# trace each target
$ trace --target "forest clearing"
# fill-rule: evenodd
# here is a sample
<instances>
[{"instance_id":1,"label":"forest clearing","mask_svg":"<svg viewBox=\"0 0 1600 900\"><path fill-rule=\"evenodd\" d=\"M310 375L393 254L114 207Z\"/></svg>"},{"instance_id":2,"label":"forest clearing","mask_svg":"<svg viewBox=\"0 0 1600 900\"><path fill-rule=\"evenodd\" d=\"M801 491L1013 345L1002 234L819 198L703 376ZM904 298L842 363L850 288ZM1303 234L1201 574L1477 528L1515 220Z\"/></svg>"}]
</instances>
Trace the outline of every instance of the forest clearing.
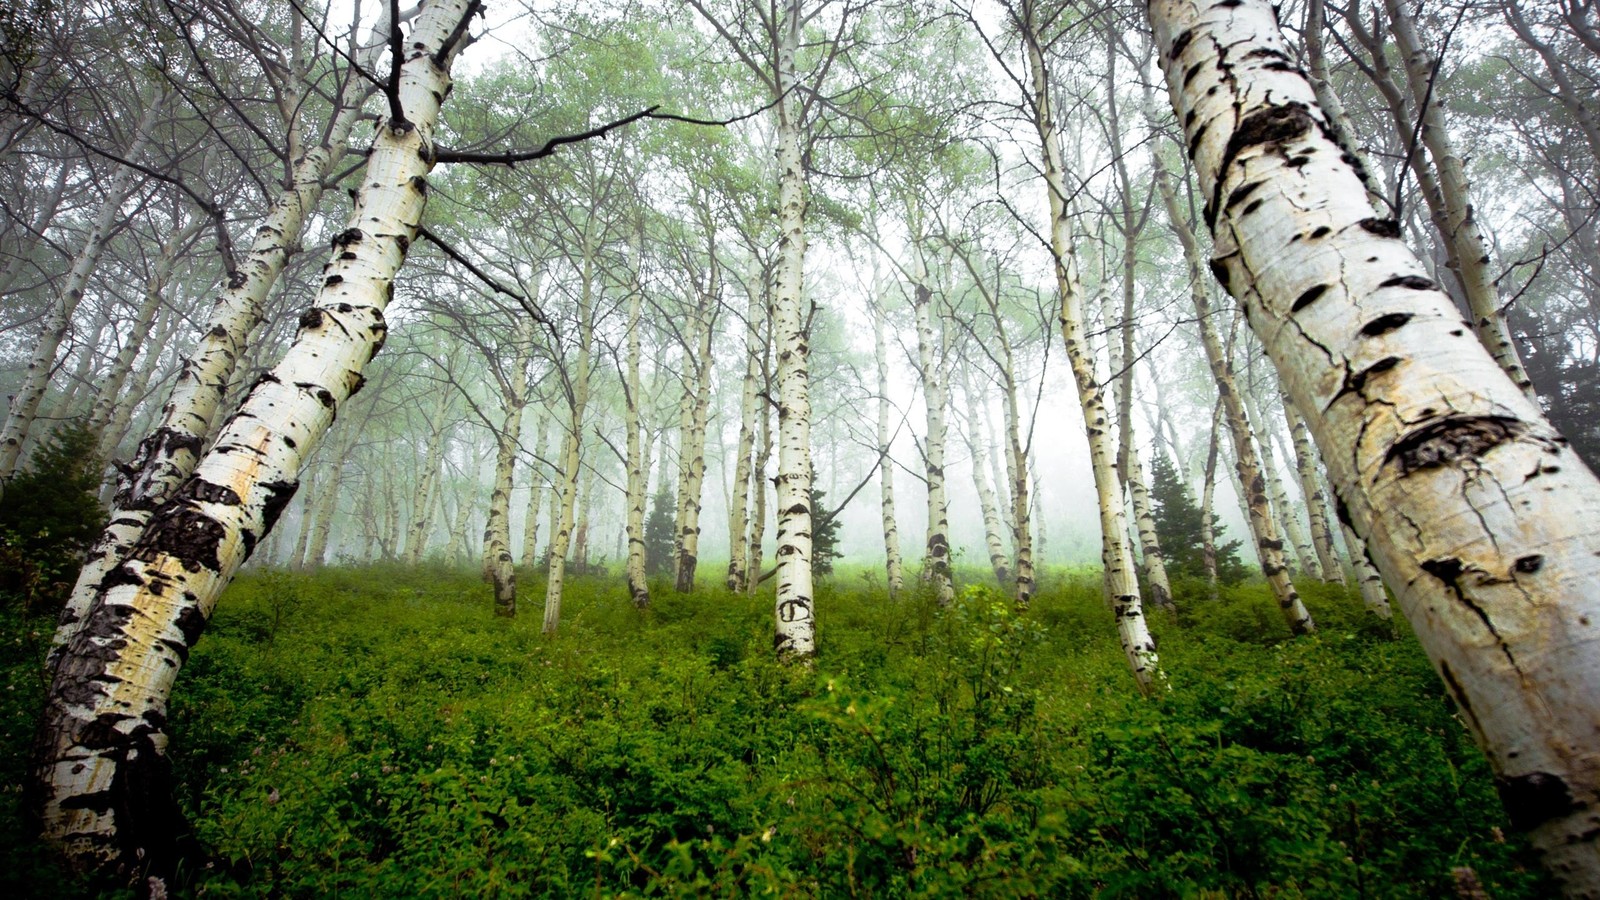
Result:
<instances>
[{"instance_id":1,"label":"forest clearing","mask_svg":"<svg viewBox=\"0 0 1600 900\"><path fill-rule=\"evenodd\" d=\"M0 881L21 896L461 896L1600 897L1600 285L1600 3L1508 0L1173 0L1096 4L1059 0L181 0L15 0L0 12L0 606L6 667L7 863Z\"/></svg>"}]
</instances>

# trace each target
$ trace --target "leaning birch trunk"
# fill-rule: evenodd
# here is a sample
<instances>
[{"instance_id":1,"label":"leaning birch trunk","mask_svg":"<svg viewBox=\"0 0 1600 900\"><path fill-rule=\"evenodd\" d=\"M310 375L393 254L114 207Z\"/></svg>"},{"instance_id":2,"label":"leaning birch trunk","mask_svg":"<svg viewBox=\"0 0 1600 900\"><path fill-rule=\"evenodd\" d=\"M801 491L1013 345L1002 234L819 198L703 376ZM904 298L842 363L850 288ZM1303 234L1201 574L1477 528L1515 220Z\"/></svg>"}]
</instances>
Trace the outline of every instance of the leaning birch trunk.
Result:
<instances>
[{"instance_id":1,"label":"leaning birch trunk","mask_svg":"<svg viewBox=\"0 0 1600 900\"><path fill-rule=\"evenodd\" d=\"M109 186L82 244L52 301L39 342L35 345L18 392L12 398L4 425L0 430L0 492L17 471L24 443L27 439L47 389L58 352L71 327L73 314L79 306L123 205L137 184L138 171L129 166L120 166ZM157 118L165 107L170 94L165 94L147 106L123 157L135 161L148 145Z\"/></svg>"},{"instance_id":2,"label":"leaning birch trunk","mask_svg":"<svg viewBox=\"0 0 1600 900\"><path fill-rule=\"evenodd\" d=\"M1209 292L1202 266L1199 245L1177 201L1175 191L1160 153L1153 146L1150 155L1153 176L1173 230L1180 240L1188 269L1190 293L1197 312L1197 323L1226 424L1234 448L1236 473L1240 483L1240 498L1264 576L1292 634L1315 632L1314 623L1289 576L1283 543L1272 515L1264 478L1230 360L1223 347L1215 325Z\"/></svg>"},{"instance_id":3,"label":"leaning birch trunk","mask_svg":"<svg viewBox=\"0 0 1600 900\"><path fill-rule=\"evenodd\" d=\"M963 431L971 459L975 488L979 498L980 512L984 525L986 547L992 570L1001 589L1011 587L1010 561L1002 540L1002 527L995 492L991 485L986 471L989 467L988 450L981 429L982 405L973 390L969 368L962 366L963 388L967 403L967 428Z\"/></svg>"},{"instance_id":4,"label":"leaning birch trunk","mask_svg":"<svg viewBox=\"0 0 1600 900\"><path fill-rule=\"evenodd\" d=\"M537 429L533 462L530 466L529 495L525 518L521 559L522 565L526 567L538 566L539 560L536 552L539 529L539 519L544 492L545 480L542 472L543 462L548 450L548 417L541 416Z\"/></svg>"},{"instance_id":5,"label":"leaning birch trunk","mask_svg":"<svg viewBox=\"0 0 1600 900\"><path fill-rule=\"evenodd\" d=\"M568 554L572 543L581 461L581 445L587 407L590 397L591 348L594 336L594 312L593 280L594 250L586 234L582 267L579 306L579 329L576 358L569 376L569 413L563 445L560 482L553 502L545 603L542 626L544 634L554 634L559 627L562 595Z\"/></svg>"},{"instance_id":6,"label":"leaning birch trunk","mask_svg":"<svg viewBox=\"0 0 1600 900\"><path fill-rule=\"evenodd\" d=\"M125 389L113 405L109 420L103 429L102 452L97 453L98 458L108 460L112 458L122 437L130 433L133 416L158 369L166 346L181 318L178 310L168 309L159 313L157 322L147 342L149 350L135 369ZM109 505L114 486L109 481L102 489L102 503Z\"/></svg>"},{"instance_id":7,"label":"leaning birch trunk","mask_svg":"<svg viewBox=\"0 0 1600 900\"><path fill-rule=\"evenodd\" d=\"M1405 64L1408 85L1421 119L1420 138L1437 171L1440 207L1433 209L1434 220L1442 226L1442 237L1451 247L1452 267L1459 280L1472 318L1472 327L1492 357L1530 399L1538 399L1513 342L1495 282L1487 243L1476 221L1464 164L1447 130L1436 85L1437 66L1418 35L1412 14L1399 0L1384 0L1393 34Z\"/></svg>"},{"instance_id":8,"label":"leaning birch trunk","mask_svg":"<svg viewBox=\"0 0 1600 900\"><path fill-rule=\"evenodd\" d=\"M204 218L194 217L183 227L174 232L162 245L159 256L146 283L144 296L122 345L105 378L100 382L85 425L97 440L97 457L106 461L121 435L107 433L106 429L111 421L139 351L144 348L163 300L179 255L188 243L207 223ZM159 353L159 346L151 346L151 354Z\"/></svg>"},{"instance_id":9,"label":"leaning birch trunk","mask_svg":"<svg viewBox=\"0 0 1600 900\"><path fill-rule=\"evenodd\" d=\"M1153 639L1147 628L1124 517L1120 488L1114 468L1104 387L1099 382L1085 337L1081 291L1067 197L1066 175L1050 97L1050 85L1041 49L1031 21L1024 24L1023 42L1031 77L1030 103L1036 132L1041 142L1043 170L1049 201L1051 246L1060 304L1059 320L1064 344L1076 385L1088 439L1092 472L1098 498L1104 577L1124 652L1141 692L1147 694L1163 679Z\"/></svg>"},{"instance_id":10,"label":"leaning birch trunk","mask_svg":"<svg viewBox=\"0 0 1600 900\"><path fill-rule=\"evenodd\" d=\"M1475 338L1452 304L1401 240L1393 223L1373 219L1358 179L1325 132L1311 89L1291 64L1268 0L1199 6L1192 0L1160 0L1150 8L1174 107L1190 142L1216 245L1215 273L1246 307L1288 394L1305 416L1354 530L1362 537L1491 764L1505 807L1571 897L1600 898L1600 647L1599 536L1592 525L1600 511L1600 483Z\"/></svg>"},{"instance_id":11,"label":"leaning birch trunk","mask_svg":"<svg viewBox=\"0 0 1600 900\"><path fill-rule=\"evenodd\" d=\"M779 260L776 271L772 337L777 357L778 421L777 526L777 573L774 650L779 658L806 663L815 655L815 615L813 590L809 370L809 342L804 311L805 222L807 201L797 98L788 96L796 78L795 58L802 24L798 0L790 0L777 47L777 102L774 108L778 177Z\"/></svg>"},{"instance_id":12,"label":"leaning birch trunk","mask_svg":"<svg viewBox=\"0 0 1600 900\"><path fill-rule=\"evenodd\" d=\"M1384 619L1392 618L1388 595L1381 575L1371 562L1366 545L1349 525L1340 523L1364 603L1370 611Z\"/></svg>"},{"instance_id":13,"label":"leaning birch trunk","mask_svg":"<svg viewBox=\"0 0 1600 900\"><path fill-rule=\"evenodd\" d=\"M1106 103L1113 162L1118 179L1121 210L1120 230L1123 238L1121 293L1122 297L1121 321L1115 336L1107 335L1118 424L1117 472L1131 502L1134 528L1139 542L1151 603L1162 610L1175 611L1170 581L1153 516L1149 488L1135 443L1132 409L1136 353L1134 328L1138 253L1138 239L1148 218L1136 214L1132 184L1123 150L1119 120L1116 38L1108 32ZM1111 328L1109 308L1106 327Z\"/></svg>"},{"instance_id":14,"label":"leaning birch trunk","mask_svg":"<svg viewBox=\"0 0 1600 900\"><path fill-rule=\"evenodd\" d=\"M884 316L881 306L875 303L872 308L878 400L877 409L876 439L880 454L879 469L881 508L885 553L885 567L888 593L892 598L898 596L903 588L904 578L896 515L895 511L893 465L889 451L891 438L889 428L890 408L887 357L884 334Z\"/></svg>"},{"instance_id":15,"label":"leaning birch trunk","mask_svg":"<svg viewBox=\"0 0 1600 900\"><path fill-rule=\"evenodd\" d=\"M426 549L434 498L439 486L441 469L448 441L449 428L445 421L449 408L450 395L448 390L437 390L431 416L428 421L429 436L416 493L411 519L405 541L405 563L414 567L421 563Z\"/></svg>"},{"instance_id":16,"label":"leaning birch trunk","mask_svg":"<svg viewBox=\"0 0 1600 900\"><path fill-rule=\"evenodd\" d=\"M145 537L100 588L83 622L58 658L46 702L34 772L43 835L80 864L131 874L150 873L157 888L177 869L185 825L172 793L165 727L167 701L173 682L231 576L273 525L296 491L299 469L346 399L361 385L361 371L385 337L383 309L423 211L437 111L449 87L448 66L459 47L472 0L433 0L423 10L411 34L399 81L398 103L406 120L382 122L377 129L365 180L346 230L338 235L315 306L302 315L300 333L277 367L261 379L190 479L152 517Z\"/></svg>"},{"instance_id":17,"label":"leaning birch trunk","mask_svg":"<svg viewBox=\"0 0 1600 900\"><path fill-rule=\"evenodd\" d=\"M729 506L729 532L730 542L729 565L726 581L728 591L744 592L752 572L746 566L748 559L748 526L752 469L752 457L755 448L757 403L757 381L764 352L760 322L764 312L761 291L750 291L747 300L746 317L746 367L742 383L739 431L732 497Z\"/></svg>"},{"instance_id":18,"label":"leaning birch trunk","mask_svg":"<svg viewBox=\"0 0 1600 900\"><path fill-rule=\"evenodd\" d=\"M946 393L941 368L945 353L936 351L932 317L933 294L920 249L913 249L916 257L913 290L918 349L918 367L924 390L926 425L924 457L927 492L927 520L923 580L933 582L938 603L944 607L954 600L949 533L947 491L944 477Z\"/></svg>"},{"instance_id":19,"label":"leaning birch trunk","mask_svg":"<svg viewBox=\"0 0 1600 900\"><path fill-rule=\"evenodd\" d=\"M1309 431L1292 401L1285 399L1283 406L1286 420L1290 430L1298 477L1306 503L1313 545L1322 571L1322 577L1325 582L1344 584L1346 579L1334 545L1328 503L1316 470L1320 461L1310 439Z\"/></svg>"},{"instance_id":20,"label":"leaning birch trunk","mask_svg":"<svg viewBox=\"0 0 1600 900\"><path fill-rule=\"evenodd\" d=\"M494 480L487 514L482 554L484 574L492 582L494 594L494 615L513 618L516 614L516 584L514 562L511 550L510 517L510 500L513 489L515 462L521 439L521 427L527 392L527 362L533 335L532 317L521 317L515 332L516 346L504 386L505 416L496 437L496 460Z\"/></svg>"},{"instance_id":21,"label":"leaning birch trunk","mask_svg":"<svg viewBox=\"0 0 1600 900\"><path fill-rule=\"evenodd\" d=\"M1319 569L1311 544L1302 527L1296 510L1292 505L1281 479L1274 449L1271 424L1261 414L1253 389L1247 387L1242 390L1249 427L1256 437L1256 445L1261 458L1261 470L1266 480L1269 500L1275 516L1294 553L1299 572L1326 581Z\"/></svg>"},{"instance_id":22,"label":"leaning birch trunk","mask_svg":"<svg viewBox=\"0 0 1600 900\"><path fill-rule=\"evenodd\" d=\"M650 601L646 568L644 527L648 485L648 467L641 439L641 420L640 405L642 400L640 323L642 314L643 290L636 277L630 292L627 319L625 414L627 476L626 499L627 510L625 524L627 538L626 577L630 598L637 609L647 608Z\"/></svg>"},{"instance_id":23,"label":"leaning birch trunk","mask_svg":"<svg viewBox=\"0 0 1600 900\"><path fill-rule=\"evenodd\" d=\"M348 77L322 144L301 155L266 220L258 227L252 245L219 294L198 343L186 359L159 423L140 443L129 468L131 474L117 490L107 528L91 548L62 615L51 651L54 655L76 629L103 580L143 536L152 515L193 472L225 398L238 359L262 317L263 302L292 251L299 247L304 225L322 197L324 180L340 157L361 111L361 101L371 90L361 78ZM375 40L362 57L368 68L378 57L390 25L385 17L374 29Z\"/></svg>"}]
</instances>

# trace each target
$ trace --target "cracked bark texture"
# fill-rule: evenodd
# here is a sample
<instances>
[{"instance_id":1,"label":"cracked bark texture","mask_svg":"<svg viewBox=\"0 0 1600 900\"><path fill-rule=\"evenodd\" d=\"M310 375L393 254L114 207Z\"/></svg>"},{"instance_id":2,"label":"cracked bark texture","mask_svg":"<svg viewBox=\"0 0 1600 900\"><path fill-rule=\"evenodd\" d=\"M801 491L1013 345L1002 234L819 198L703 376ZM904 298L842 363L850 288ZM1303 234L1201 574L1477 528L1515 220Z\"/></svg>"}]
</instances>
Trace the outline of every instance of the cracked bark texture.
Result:
<instances>
[{"instance_id":1,"label":"cracked bark texture","mask_svg":"<svg viewBox=\"0 0 1600 900\"><path fill-rule=\"evenodd\" d=\"M1330 136L1309 84L1291 63L1272 8L1265 0L1234 0L1202 5L1189 0L1158 0L1150 11L1174 108L1186 134L1215 238L1215 273L1242 304L1319 446L1346 518L1367 546L1468 725L1486 752L1513 825L1526 831L1569 897L1600 898L1600 593L1595 590L1600 544L1592 523L1600 509L1600 484L1483 347L1389 222L1374 219L1347 154Z\"/></svg>"},{"instance_id":2,"label":"cracked bark texture","mask_svg":"<svg viewBox=\"0 0 1600 900\"><path fill-rule=\"evenodd\" d=\"M32 776L35 802L44 836L78 864L134 876L168 877L177 868L186 829L172 794L166 716L171 685L208 620L223 587L273 525L298 488L299 469L346 399L362 384L361 371L381 345L385 332L383 311L423 211L437 111L449 86L449 69L474 0L431 0L415 23L400 74L400 99L407 120L380 122L349 226L336 239L315 304L302 315L297 338L275 369L261 377L192 475L156 513L132 554L102 582L82 624L60 655L47 696Z\"/></svg>"},{"instance_id":3,"label":"cracked bark texture","mask_svg":"<svg viewBox=\"0 0 1600 900\"><path fill-rule=\"evenodd\" d=\"M1049 94L1049 79L1030 3L1023 3L1019 12L1021 37L1031 79L1029 101L1038 138L1050 212L1050 238L1059 297L1059 324L1075 382L1087 432L1092 472L1097 494L1105 583L1125 655L1141 692L1149 694L1157 683L1163 681L1155 646L1145 620L1114 463L1114 453L1104 386L1099 380L1085 332L1081 289L1069 210L1065 167Z\"/></svg>"}]
</instances>

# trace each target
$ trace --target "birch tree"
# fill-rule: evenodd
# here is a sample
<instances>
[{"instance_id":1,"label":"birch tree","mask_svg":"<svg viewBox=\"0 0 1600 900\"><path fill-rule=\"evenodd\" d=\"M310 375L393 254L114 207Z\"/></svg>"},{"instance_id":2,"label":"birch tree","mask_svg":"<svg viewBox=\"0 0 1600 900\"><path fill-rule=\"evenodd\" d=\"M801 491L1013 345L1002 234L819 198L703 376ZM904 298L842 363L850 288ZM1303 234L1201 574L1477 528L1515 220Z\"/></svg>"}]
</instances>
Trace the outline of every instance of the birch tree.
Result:
<instances>
[{"instance_id":1,"label":"birch tree","mask_svg":"<svg viewBox=\"0 0 1600 900\"><path fill-rule=\"evenodd\" d=\"M79 863L150 878L161 889L178 864L181 816L171 795L165 719L171 684L227 582L293 498L305 456L327 429L339 405L361 386L361 370L381 342L390 285L418 228L435 153L432 131L450 82L449 65L464 44L468 18L478 7L472 0L432 0L419 15L403 52L398 41L388 88L389 115L377 132L349 227L338 236L316 304L301 317L299 338L274 371L260 381L181 490L152 517L147 538L99 589L82 623L60 654L49 690L34 774L43 834Z\"/></svg>"},{"instance_id":2,"label":"birch tree","mask_svg":"<svg viewBox=\"0 0 1600 900\"><path fill-rule=\"evenodd\" d=\"M1592 827L1600 794L1599 675L1592 624L1600 614L1593 569L1600 547L1590 523L1600 503L1600 484L1493 359L1398 235L1397 223L1374 217L1357 174L1330 135L1310 84L1292 64L1272 7L1262 0L1204 6L1189 0L1157 0L1149 8L1174 109L1188 139L1215 244L1214 273L1241 304L1279 371L1284 388L1307 420L1348 518L1369 549L1488 759L1514 825L1526 831L1570 897L1600 897L1600 832Z\"/></svg>"}]
</instances>

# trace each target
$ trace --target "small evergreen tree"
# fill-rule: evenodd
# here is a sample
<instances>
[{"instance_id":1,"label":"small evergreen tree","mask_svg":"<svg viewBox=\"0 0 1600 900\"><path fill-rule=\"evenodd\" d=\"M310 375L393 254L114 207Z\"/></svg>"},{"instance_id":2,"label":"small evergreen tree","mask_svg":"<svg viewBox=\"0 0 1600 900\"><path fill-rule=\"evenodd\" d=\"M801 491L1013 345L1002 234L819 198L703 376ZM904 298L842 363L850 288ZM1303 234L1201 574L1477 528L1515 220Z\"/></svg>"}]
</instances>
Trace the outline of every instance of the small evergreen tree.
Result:
<instances>
[{"instance_id":1,"label":"small evergreen tree","mask_svg":"<svg viewBox=\"0 0 1600 900\"><path fill-rule=\"evenodd\" d=\"M668 571L673 565L674 547L674 533L676 514L675 500L665 485L661 485L651 503L651 508L644 527L645 560L646 572L650 575L659 575Z\"/></svg>"},{"instance_id":2,"label":"small evergreen tree","mask_svg":"<svg viewBox=\"0 0 1600 900\"><path fill-rule=\"evenodd\" d=\"M813 546L812 567L813 574L818 577L831 575L833 571L833 560L842 556L837 547L839 536L840 522L834 511L828 509L821 503L826 493L813 488L811 492L811 503L813 522L812 542Z\"/></svg>"},{"instance_id":3,"label":"small evergreen tree","mask_svg":"<svg viewBox=\"0 0 1600 900\"><path fill-rule=\"evenodd\" d=\"M96 437L82 425L70 424L57 429L38 450L28 467L5 485L0 511L0 590L21 598L27 610L42 603L62 603L87 550L106 525L106 514L96 498L101 464L95 455Z\"/></svg>"},{"instance_id":4,"label":"small evergreen tree","mask_svg":"<svg viewBox=\"0 0 1600 900\"><path fill-rule=\"evenodd\" d=\"M1164 455L1157 453L1154 458L1151 473L1151 508L1156 530L1168 568L1175 576L1205 578L1202 511L1187 486ZM1231 584L1242 580L1248 572L1238 555L1240 540L1225 541L1225 527L1212 515L1212 525L1219 582Z\"/></svg>"}]
</instances>

